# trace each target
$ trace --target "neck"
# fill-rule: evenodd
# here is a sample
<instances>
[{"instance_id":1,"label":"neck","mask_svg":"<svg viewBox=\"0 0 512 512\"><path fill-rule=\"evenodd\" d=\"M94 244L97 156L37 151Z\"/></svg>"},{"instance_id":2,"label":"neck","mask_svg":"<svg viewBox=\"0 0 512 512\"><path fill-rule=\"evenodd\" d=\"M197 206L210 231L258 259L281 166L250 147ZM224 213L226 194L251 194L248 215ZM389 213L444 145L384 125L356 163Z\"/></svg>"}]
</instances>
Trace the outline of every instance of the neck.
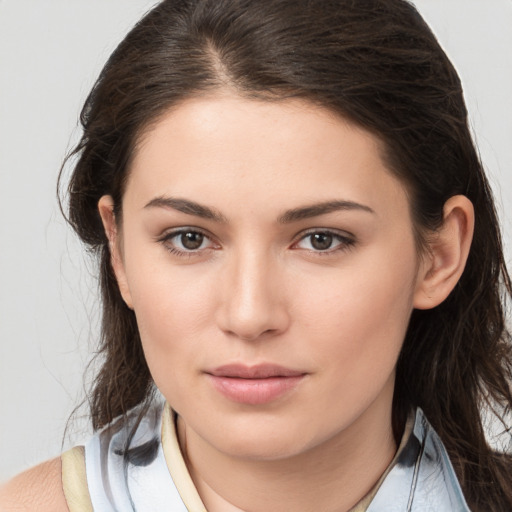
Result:
<instances>
[{"instance_id":1,"label":"neck","mask_svg":"<svg viewBox=\"0 0 512 512\"><path fill-rule=\"evenodd\" d=\"M317 510L337 512L350 510L373 488L390 463L396 451L396 446L391 425L391 407L370 407L348 427L320 445L292 456L270 460L257 460L238 457L218 451L198 436L179 418L178 429L181 448L194 483L206 507L209 512L233 512L237 511L274 512L285 510L304 511Z\"/></svg>"}]
</instances>

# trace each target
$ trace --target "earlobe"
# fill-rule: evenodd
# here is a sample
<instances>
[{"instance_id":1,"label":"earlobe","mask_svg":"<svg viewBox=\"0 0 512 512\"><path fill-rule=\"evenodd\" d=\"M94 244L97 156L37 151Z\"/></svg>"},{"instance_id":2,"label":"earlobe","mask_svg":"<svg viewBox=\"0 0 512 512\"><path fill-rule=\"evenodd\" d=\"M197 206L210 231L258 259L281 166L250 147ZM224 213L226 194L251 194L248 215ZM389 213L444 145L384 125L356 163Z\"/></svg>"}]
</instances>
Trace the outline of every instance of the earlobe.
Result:
<instances>
[{"instance_id":1,"label":"earlobe","mask_svg":"<svg viewBox=\"0 0 512 512\"><path fill-rule=\"evenodd\" d=\"M106 195L101 197L98 203L98 208L102 221L105 232L109 242L109 247L111 258L111 262L118 284L123 299L129 308L133 309L131 296L127 281L122 254L120 246L121 242L115 217L114 210L114 202L112 196Z\"/></svg>"},{"instance_id":2,"label":"earlobe","mask_svg":"<svg viewBox=\"0 0 512 512\"><path fill-rule=\"evenodd\" d=\"M464 270L472 241L474 226L474 210L471 201L463 195L452 196L445 204L443 212L443 224L429 242L429 251L423 258L418 275L413 304L416 309L431 309L442 303L446 299L458 282Z\"/></svg>"}]
</instances>

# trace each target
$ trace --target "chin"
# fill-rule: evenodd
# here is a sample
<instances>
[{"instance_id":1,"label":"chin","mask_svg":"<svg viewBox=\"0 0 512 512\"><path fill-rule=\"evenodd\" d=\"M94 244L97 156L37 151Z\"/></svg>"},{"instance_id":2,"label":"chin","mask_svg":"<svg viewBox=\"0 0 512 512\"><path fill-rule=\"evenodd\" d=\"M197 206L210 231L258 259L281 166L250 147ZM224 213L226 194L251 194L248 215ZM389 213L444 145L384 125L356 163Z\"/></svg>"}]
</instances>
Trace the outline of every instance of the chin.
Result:
<instances>
[{"instance_id":1,"label":"chin","mask_svg":"<svg viewBox=\"0 0 512 512\"><path fill-rule=\"evenodd\" d=\"M255 421L251 424L246 421L238 425L232 424L215 432L210 432L209 442L219 451L229 456L255 461L275 461L297 456L307 451L321 442L313 432L308 432L303 428L296 428L292 425L276 424L272 425L270 421Z\"/></svg>"},{"instance_id":2,"label":"chin","mask_svg":"<svg viewBox=\"0 0 512 512\"><path fill-rule=\"evenodd\" d=\"M236 440L231 439L229 444L218 448L227 455L243 459L266 462L286 459L301 454L305 447L299 442L295 442L288 437L285 439L281 437L273 439L264 439L260 436L248 437L241 436L241 438Z\"/></svg>"}]
</instances>

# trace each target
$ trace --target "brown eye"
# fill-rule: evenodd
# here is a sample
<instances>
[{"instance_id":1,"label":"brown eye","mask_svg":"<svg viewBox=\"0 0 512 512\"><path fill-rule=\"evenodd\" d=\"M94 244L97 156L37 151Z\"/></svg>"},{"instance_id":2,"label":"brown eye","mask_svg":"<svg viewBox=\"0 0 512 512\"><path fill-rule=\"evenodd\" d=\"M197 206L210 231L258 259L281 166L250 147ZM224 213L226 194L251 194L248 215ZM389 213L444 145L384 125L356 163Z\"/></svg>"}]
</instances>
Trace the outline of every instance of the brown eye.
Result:
<instances>
[{"instance_id":1,"label":"brown eye","mask_svg":"<svg viewBox=\"0 0 512 512\"><path fill-rule=\"evenodd\" d=\"M326 233L315 233L310 236L310 242L312 247L317 250L322 251L327 250L332 247L333 239L333 235Z\"/></svg>"},{"instance_id":2,"label":"brown eye","mask_svg":"<svg viewBox=\"0 0 512 512\"><path fill-rule=\"evenodd\" d=\"M327 255L348 249L354 245L355 241L352 237L346 236L343 234L329 231L317 230L304 234L302 238L292 246L296 249L303 249L320 255L323 253Z\"/></svg>"},{"instance_id":3,"label":"brown eye","mask_svg":"<svg viewBox=\"0 0 512 512\"><path fill-rule=\"evenodd\" d=\"M176 255L190 256L203 253L204 251L215 248L216 246L208 236L199 231L191 229L179 229L167 234L159 240L168 251Z\"/></svg>"},{"instance_id":4,"label":"brown eye","mask_svg":"<svg viewBox=\"0 0 512 512\"><path fill-rule=\"evenodd\" d=\"M199 249L202 245L204 241L204 235L198 232L185 232L180 235L180 240L181 244L185 249L190 250L195 250Z\"/></svg>"}]
</instances>

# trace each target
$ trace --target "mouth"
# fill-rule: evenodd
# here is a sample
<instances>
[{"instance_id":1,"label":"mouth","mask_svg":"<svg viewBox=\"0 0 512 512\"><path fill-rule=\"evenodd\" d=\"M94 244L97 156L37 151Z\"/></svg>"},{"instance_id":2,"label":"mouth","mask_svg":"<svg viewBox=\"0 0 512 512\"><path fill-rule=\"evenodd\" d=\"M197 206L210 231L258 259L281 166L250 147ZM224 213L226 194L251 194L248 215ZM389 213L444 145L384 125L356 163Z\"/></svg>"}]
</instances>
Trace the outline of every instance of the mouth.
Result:
<instances>
[{"instance_id":1,"label":"mouth","mask_svg":"<svg viewBox=\"0 0 512 512\"><path fill-rule=\"evenodd\" d=\"M254 366L248 366L240 364L232 364L218 367L205 372L213 387L226 398L234 402L250 405L259 405L268 403L284 396L297 387L307 374L305 372L287 368L278 365L268 364L262 364Z\"/></svg>"}]
</instances>

